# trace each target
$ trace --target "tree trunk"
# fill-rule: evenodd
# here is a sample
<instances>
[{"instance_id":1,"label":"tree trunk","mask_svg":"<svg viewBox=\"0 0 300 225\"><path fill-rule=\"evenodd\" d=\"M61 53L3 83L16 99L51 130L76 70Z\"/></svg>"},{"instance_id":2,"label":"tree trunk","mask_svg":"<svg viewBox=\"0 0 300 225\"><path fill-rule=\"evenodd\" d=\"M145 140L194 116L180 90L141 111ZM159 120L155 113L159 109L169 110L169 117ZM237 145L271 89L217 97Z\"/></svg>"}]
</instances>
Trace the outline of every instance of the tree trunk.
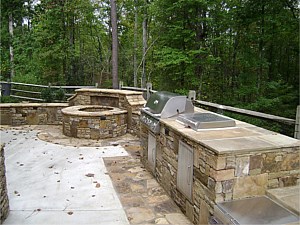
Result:
<instances>
[{"instance_id":1,"label":"tree trunk","mask_svg":"<svg viewBox=\"0 0 300 225\"><path fill-rule=\"evenodd\" d=\"M141 87L144 88L146 87L146 55L148 46L147 45L147 15L147 11L146 7L149 1L145 0L145 8L144 12L143 27L143 54L142 71L142 78Z\"/></svg>"},{"instance_id":2,"label":"tree trunk","mask_svg":"<svg viewBox=\"0 0 300 225\"><path fill-rule=\"evenodd\" d=\"M69 77L70 75L69 81L70 79L71 84L79 84L78 81L78 80L75 74L75 25L74 21L75 19L73 13L70 15L69 24L69 44L71 55L70 68Z\"/></svg>"},{"instance_id":3,"label":"tree trunk","mask_svg":"<svg viewBox=\"0 0 300 225\"><path fill-rule=\"evenodd\" d=\"M264 46L264 41L265 27L264 29L265 23L265 7L264 3L262 3L261 10L261 23L260 25L261 27L259 43L259 58L260 60L259 71L257 74L257 91L259 96L261 93L261 85L263 78L263 60L264 54L263 56Z\"/></svg>"},{"instance_id":4,"label":"tree trunk","mask_svg":"<svg viewBox=\"0 0 300 225\"><path fill-rule=\"evenodd\" d=\"M10 40L10 44L9 48L10 52L10 80L12 80L15 74L14 67L14 58L13 41L13 36L14 38L13 29L14 31L13 24L13 17L11 12L9 15L9 28Z\"/></svg>"},{"instance_id":5,"label":"tree trunk","mask_svg":"<svg viewBox=\"0 0 300 225\"><path fill-rule=\"evenodd\" d=\"M112 77L113 89L118 89L119 84L118 81L118 43L117 24L117 15L116 4L116 0L110 0L111 6L111 17L112 35Z\"/></svg>"},{"instance_id":6,"label":"tree trunk","mask_svg":"<svg viewBox=\"0 0 300 225\"><path fill-rule=\"evenodd\" d=\"M135 0L135 14L134 31L134 54L133 58L134 70L134 87L137 87L137 37L138 21L138 15L137 4L137 0Z\"/></svg>"}]
</instances>

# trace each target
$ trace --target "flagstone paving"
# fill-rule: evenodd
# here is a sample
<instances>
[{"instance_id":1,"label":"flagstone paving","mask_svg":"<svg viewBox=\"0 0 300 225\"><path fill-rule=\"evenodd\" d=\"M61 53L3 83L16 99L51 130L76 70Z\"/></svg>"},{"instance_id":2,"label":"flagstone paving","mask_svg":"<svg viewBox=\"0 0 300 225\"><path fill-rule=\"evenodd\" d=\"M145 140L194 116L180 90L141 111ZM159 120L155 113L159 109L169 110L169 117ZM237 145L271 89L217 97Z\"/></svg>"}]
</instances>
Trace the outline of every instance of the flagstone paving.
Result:
<instances>
[{"instance_id":1,"label":"flagstone paving","mask_svg":"<svg viewBox=\"0 0 300 225\"><path fill-rule=\"evenodd\" d=\"M129 154L129 156L115 157L105 158L104 161L110 176L118 194L129 221L132 224L177 224L179 225L192 224L181 212L180 210L148 171L140 164L139 155L140 146L128 145L124 145L125 148Z\"/></svg>"},{"instance_id":2,"label":"flagstone paving","mask_svg":"<svg viewBox=\"0 0 300 225\"><path fill-rule=\"evenodd\" d=\"M0 126L1 142L6 143L5 151L8 188L11 214L3 224L117 224L191 224L152 176L144 168L139 160L139 139L128 134L120 138L102 140L86 140L66 137L62 133L60 126L26 126L16 127Z\"/></svg>"}]
</instances>

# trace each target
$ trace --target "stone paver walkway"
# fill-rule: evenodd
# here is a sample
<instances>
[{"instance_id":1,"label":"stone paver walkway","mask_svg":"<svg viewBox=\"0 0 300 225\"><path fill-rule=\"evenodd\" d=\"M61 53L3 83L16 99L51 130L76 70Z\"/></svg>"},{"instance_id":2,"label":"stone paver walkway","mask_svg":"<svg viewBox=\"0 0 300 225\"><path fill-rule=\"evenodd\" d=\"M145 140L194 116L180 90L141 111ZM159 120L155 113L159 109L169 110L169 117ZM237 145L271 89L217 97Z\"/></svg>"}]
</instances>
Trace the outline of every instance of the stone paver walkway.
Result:
<instances>
[{"instance_id":1,"label":"stone paver walkway","mask_svg":"<svg viewBox=\"0 0 300 225\"><path fill-rule=\"evenodd\" d=\"M60 126L26 126L15 128L2 126L0 130L1 141L6 143L5 150L8 188L10 204L10 214L4 224L97 224L101 225L136 224L191 224L150 174L144 168L139 160L139 143L138 139L128 134L118 139L97 140L85 140L65 137L62 133Z\"/></svg>"},{"instance_id":2,"label":"stone paver walkway","mask_svg":"<svg viewBox=\"0 0 300 225\"><path fill-rule=\"evenodd\" d=\"M192 224L182 213L180 210L148 171L147 172L140 162L139 155L140 146L126 145L124 147L130 155L130 156L106 158L104 160L109 174L116 190L119 196L124 209L131 224L162 224L185 225Z\"/></svg>"}]
</instances>

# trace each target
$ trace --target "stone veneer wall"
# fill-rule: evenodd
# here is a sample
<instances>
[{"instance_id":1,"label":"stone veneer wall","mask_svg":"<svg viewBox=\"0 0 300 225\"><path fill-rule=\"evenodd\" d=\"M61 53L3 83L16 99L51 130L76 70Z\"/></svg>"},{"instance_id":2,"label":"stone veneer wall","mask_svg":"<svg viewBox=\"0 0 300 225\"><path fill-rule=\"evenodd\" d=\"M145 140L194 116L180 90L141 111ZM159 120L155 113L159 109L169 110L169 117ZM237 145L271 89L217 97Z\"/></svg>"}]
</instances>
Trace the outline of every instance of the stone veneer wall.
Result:
<instances>
[{"instance_id":1,"label":"stone veneer wall","mask_svg":"<svg viewBox=\"0 0 300 225\"><path fill-rule=\"evenodd\" d=\"M140 127L140 111L136 111L132 113L131 118L131 122L130 126L127 127L127 131L132 134L139 135Z\"/></svg>"},{"instance_id":2,"label":"stone veneer wall","mask_svg":"<svg viewBox=\"0 0 300 225\"><path fill-rule=\"evenodd\" d=\"M81 105L99 105L117 107L121 109L127 110L128 114L127 125L127 132L138 135L140 120L139 122L140 110L144 106L146 102L142 95L142 93L140 92L122 90L106 89L80 89L76 90L76 94L70 98L69 97L69 102L70 106Z\"/></svg>"},{"instance_id":3,"label":"stone veneer wall","mask_svg":"<svg viewBox=\"0 0 300 225\"><path fill-rule=\"evenodd\" d=\"M127 132L138 135L140 120L139 122L140 113L140 109L144 106L146 102L140 92L127 91L108 89L80 89L76 90L76 94L69 99L69 103L4 103L0 104L0 125L10 125L14 126L21 125L53 125L62 124L63 116L61 110L66 107L77 105L100 105L118 107L127 110Z\"/></svg>"},{"instance_id":4,"label":"stone veneer wall","mask_svg":"<svg viewBox=\"0 0 300 225\"><path fill-rule=\"evenodd\" d=\"M0 105L0 125L10 125L14 126L21 125L56 125L62 123L62 116L61 109L69 106L67 103L4 103Z\"/></svg>"},{"instance_id":5,"label":"stone veneer wall","mask_svg":"<svg viewBox=\"0 0 300 225\"><path fill-rule=\"evenodd\" d=\"M299 184L300 174L300 147L288 148L281 148L270 150L243 153L218 155L213 151L199 144L184 137L171 128L162 123L160 133L161 134L156 136L157 141L156 164L156 169L154 175L167 192L181 209L194 224L207 224L209 218L214 212L214 205L218 202L264 195L266 190L271 188L291 186ZM192 199L187 199L177 188L178 150L179 140L183 141L193 148L194 152ZM151 170L147 160L147 148L148 130L146 126L141 123L141 141L143 149L141 159L147 169Z\"/></svg>"},{"instance_id":6,"label":"stone veneer wall","mask_svg":"<svg viewBox=\"0 0 300 225\"><path fill-rule=\"evenodd\" d=\"M124 90L106 89L77 89L75 95L69 98L69 106L80 105L100 105L107 106L118 107L122 109L127 109L129 106L134 111L139 110L146 102L143 97L141 92L128 91Z\"/></svg>"},{"instance_id":7,"label":"stone veneer wall","mask_svg":"<svg viewBox=\"0 0 300 225\"><path fill-rule=\"evenodd\" d=\"M4 149L4 145L1 145L0 148L0 224L2 224L7 217L9 212L9 204L7 190L6 181L5 170L5 166Z\"/></svg>"},{"instance_id":8,"label":"stone veneer wall","mask_svg":"<svg viewBox=\"0 0 300 225\"><path fill-rule=\"evenodd\" d=\"M79 109L84 109L84 106L74 106L63 109L63 133L67 136L79 138L94 139L102 139L116 137L126 134L127 130L127 111L116 108L111 107L103 106L104 108L95 107L94 112L92 107L87 108L91 111L82 111ZM98 113L96 109L100 110Z\"/></svg>"}]
</instances>

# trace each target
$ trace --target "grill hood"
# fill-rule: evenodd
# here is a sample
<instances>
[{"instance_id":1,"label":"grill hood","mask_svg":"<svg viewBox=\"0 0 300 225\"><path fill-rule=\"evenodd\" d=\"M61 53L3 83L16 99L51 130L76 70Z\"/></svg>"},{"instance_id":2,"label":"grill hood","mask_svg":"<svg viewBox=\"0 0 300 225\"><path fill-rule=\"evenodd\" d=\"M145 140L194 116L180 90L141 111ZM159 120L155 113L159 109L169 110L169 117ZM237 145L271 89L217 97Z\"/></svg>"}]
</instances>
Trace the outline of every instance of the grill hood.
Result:
<instances>
[{"instance_id":1,"label":"grill hood","mask_svg":"<svg viewBox=\"0 0 300 225\"><path fill-rule=\"evenodd\" d=\"M152 94L148 100L144 109L146 111L152 114L153 116L163 118L168 118L177 115L181 113L194 112L194 108L192 102L185 96L178 95L170 92L162 91L161 92L157 92Z\"/></svg>"},{"instance_id":2,"label":"grill hood","mask_svg":"<svg viewBox=\"0 0 300 225\"><path fill-rule=\"evenodd\" d=\"M160 129L160 119L163 119L175 116L177 116L181 113L194 113L194 107L191 101L185 96L181 96L170 92L163 91L161 92L156 92L151 95L146 104L144 108L141 109L141 115L140 119L142 123L143 123L155 134L159 133Z\"/></svg>"}]
</instances>

